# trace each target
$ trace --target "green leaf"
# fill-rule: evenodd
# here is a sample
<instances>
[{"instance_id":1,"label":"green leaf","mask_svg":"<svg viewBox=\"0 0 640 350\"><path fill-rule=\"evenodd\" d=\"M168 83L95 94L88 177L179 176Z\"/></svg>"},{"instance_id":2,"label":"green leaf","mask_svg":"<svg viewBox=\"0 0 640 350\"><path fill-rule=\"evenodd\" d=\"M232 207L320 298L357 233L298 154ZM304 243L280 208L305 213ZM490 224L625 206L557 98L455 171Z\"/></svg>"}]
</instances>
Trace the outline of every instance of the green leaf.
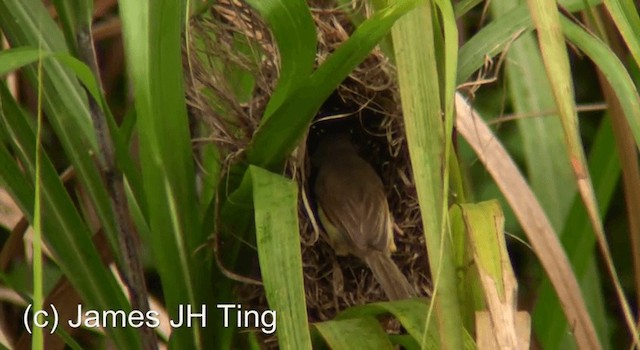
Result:
<instances>
[{"instance_id":1,"label":"green leaf","mask_svg":"<svg viewBox=\"0 0 640 350\"><path fill-rule=\"evenodd\" d=\"M48 121L62 145L66 155L77 174L79 180L86 190L95 208L96 213L106 234L110 239L114 253L117 257L119 251L115 244L118 231L109 196L94 158L97 153L96 138L86 101L86 94L71 71L57 60L47 59L43 61L43 77L41 83L37 78L34 67L26 66L23 70L34 87L42 83L45 110ZM41 2L33 0L18 1L0 1L0 21L13 47L35 47L47 54L65 55L67 51L62 35L46 9ZM48 33L44 37L41 33ZM26 51L30 49L20 48Z\"/></svg>"},{"instance_id":2,"label":"green leaf","mask_svg":"<svg viewBox=\"0 0 640 350\"><path fill-rule=\"evenodd\" d=\"M300 235L298 229L298 196L297 185L292 181L259 168L250 166L248 172L251 176L252 182L258 253L264 286L269 307L277 313L278 341L281 349L311 349L311 343L306 312L306 303L302 270L302 261L300 247Z\"/></svg>"},{"instance_id":3,"label":"green leaf","mask_svg":"<svg viewBox=\"0 0 640 350\"><path fill-rule=\"evenodd\" d=\"M422 1L413 0L399 2L377 13L360 25L349 39L327 58L325 62L311 75L298 76L299 82L268 119L264 120L255 134L247 150L247 157L250 163L271 170L275 170L281 167L284 161L294 149L322 104L355 67L363 61L374 47L387 33L396 20Z\"/></svg>"},{"instance_id":4,"label":"green leaf","mask_svg":"<svg viewBox=\"0 0 640 350\"><path fill-rule=\"evenodd\" d=\"M280 60L278 83L267 105L261 124L265 123L290 95L294 91L305 81L300 78L310 76L315 63L317 40L315 24L305 0L249 0L248 3L258 11L268 24L278 47L278 53Z\"/></svg>"},{"instance_id":5,"label":"green leaf","mask_svg":"<svg viewBox=\"0 0 640 350\"><path fill-rule=\"evenodd\" d=\"M568 39L591 59L602 72L615 92L618 99L624 111L625 115L635 139L637 147L640 147L640 97L634 83L622 62L618 58L609 47L596 37L587 32L582 28L563 16L561 22L563 30Z\"/></svg>"},{"instance_id":6,"label":"green leaf","mask_svg":"<svg viewBox=\"0 0 640 350\"><path fill-rule=\"evenodd\" d=\"M629 50L637 65L640 65L640 16L638 12L637 3L635 6L631 0L604 0L605 7L616 25Z\"/></svg>"},{"instance_id":7,"label":"green leaf","mask_svg":"<svg viewBox=\"0 0 640 350\"><path fill-rule=\"evenodd\" d=\"M571 199L575 193L575 183L569 165L569 161L562 138L562 126L556 114L551 116L528 118L518 118L516 122L522 141L528 179L535 194L557 232L561 230L571 204ZM510 45L505 62L510 96L516 115L534 114L555 109L553 99L536 40L533 33L525 33ZM501 0L491 2L495 18L500 18L506 15L510 9L518 6L522 1Z\"/></svg>"},{"instance_id":8,"label":"green leaf","mask_svg":"<svg viewBox=\"0 0 640 350\"><path fill-rule=\"evenodd\" d=\"M374 303L350 308L340 313L335 320L341 320L368 317L378 317L390 313L396 317L411 336L420 344L422 349L438 349L440 344L436 326L433 322L427 324L426 319L429 308L429 300L425 299L409 299L397 301Z\"/></svg>"},{"instance_id":9,"label":"green leaf","mask_svg":"<svg viewBox=\"0 0 640 350\"><path fill-rule=\"evenodd\" d=\"M432 6L428 4L419 7L409 13L399 21L392 31L406 136L420 209L431 273L436 278L434 294L433 314L438 325L439 338L445 348L462 349L464 328L462 320L460 300L458 295L454 256L446 220L447 208L449 138L452 119L452 106L454 79L453 71L448 62L444 62L454 50L447 48L444 56L438 54L438 44L451 45L452 35L447 35L447 29L443 39L438 21L439 17ZM454 21L451 9L442 16L443 25L447 28L447 21ZM435 84L425 83L431 81L439 82Z\"/></svg>"},{"instance_id":10,"label":"green leaf","mask_svg":"<svg viewBox=\"0 0 640 350\"><path fill-rule=\"evenodd\" d=\"M43 229L44 237L54 254L59 265L88 306L99 310L128 309L128 302L110 271L101 263L100 256L92 242L90 229L80 216L48 157L43 155L41 166L41 187L43 204ZM35 175L35 134L26 121L28 117L21 112L5 85L0 85L0 100L2 108L1 119L13 141L13 147L19 158L22 166L25 170L26 177L4 147L0 147L0 161L3 165L3 170L0 174L1 182L5 183L12 196L30 222L33 222L34 187L33 182ZM134 328L107 328L117 345L139 348L139 340Z\"/></svg>"},{"instance_id":11,"label":"green leaf","mask_svg":"<svg viewBox=\"0 0 640 350\"><path fill-rule=\"evenodd\" d=\"M596 193L596 197L600 206L601 215L605 214L610 206L611 202L620 174L620 162L616 152L610 152L616 147L611 124L609 118L605 118L596 135L589 157L589 166ZM587 269L591 261L594 261L595 238L591 226L586 218L587 214L579 198L575 198L564 229L561 236L561 241L573 268L575 274L579 280L583 280L587 275ZM557 296L549 280L545 279L538 289L538 299L532 315L532 322L535 332L545 348L555 348L560 346L562 338L570 334L568 324ZM599 336L603 341L608 339L601 329ZM599 318L594 315L593 319L598 320Z\"/></svg>"},{"instance_id":12,"label":"green leaf","mask_svg":"<svg viewBox=\"0 0 640 350\"><path fill-rule=\"evenodd\" d=\"M482 2L482 0L462 0L455 5L455 12L456 18L460 18L463 16L473 8Z\"/></svg>"},{"instance_id":13,"label":"green leaf","mask_svg":"<svg viewBox=\"0 0 640 350\"><path fill-rule=\"evenodd\" d=\"M88 36L93 17L93 2L84 0L52 0L61 23L65 38L68 46L73 52L78 53L78 33Z\"/></svg>"},{"instance_id":14,"label":"green leaf","mask_svg":"<svg viewBox=\"0 0 640 350\"><path fill-rule=\"evenodd\" d=\"M58 128L59 124L54 122L53 126L57 134L61 134L61 139L66 149L73 140L83 141L84 145L75 144L76 149L85 149L96 150L96 139L92 129L84 92L71 73L58 62L47 60L44 64L44 107L48 115L55 116L63 122L65 128ZM12 47L16 48L24 46L35 48L39 47L44 52L69 52L60 31L41 2L34 0L15 1L11 0L1 0L0 5L0 24ZM33 86L37 86L36 72L34 66L24 70ZM64 129L73 130L74 136L70 142L64 132ZM43 36L42 32L48 34Z\"/></svg>"},{"instance_id":15,"label":"green leaf","mask_svg":"<svg viewBox=\"0 0 640 350\"><path fill-rule=\"evenodd\" d=\"M73 72L86 90L98 104L105 115L111 138L114 145L116 162L126 179L130 183L132 194L132 205L139 206L142 210L142 212L146 212L146 202L142 192L142 181L140 174L133 161L128 145L126 141L130 138L125 136L117 125L115 120L104 96L100 84L92 71L85 63L74 57L65 53L56 53L53 57ZM136 118L128 118L133 120L134 123Z\"/></svg>"},{"instance_id":16,"label":"green leaf","mask_svg":"<svg viewBox=\"0 0 640 350\"><path fill-rule=\"evenodd\" d=\"M468 80L476 70L480 69L485 64L487 59L493 57L504 50L515 39L520 35L529 32L534 28L526 4L522 4L499 17L484 27L460 48L457 77L457 84L462 84ZM586 1L591 7L601 3L601 0L566 0L558 2L566 9L571 12L577 11L583 9Z\"/></svg>"},{"instance_id":17,"label":"green leaf","mask_svg":"<svg viewBox=\"0 0 640 350\"><path fill-rule=\"evenodd\" d=\"M199 220L193 159L183 83L181 44L182 21L185 10L183 2L166 0L124 0L119 3L127 62L134 89L143 191L147 205L147 215L151 234L148 244L160 276L167 308L172 317L176 317L179 304L196 306L207 303L212 294L211 287L211 269L197 249L205 244L206 239ZM185 327L173 329L171 345L177 348L210 348L214 339L203 336L201 327L197 325L191 328Z\"/></svg>"},{"instance_id":18,"label":"green leaf","mask_svg":"<svg viewBox=\"0 0 640 350\"><path fill-rule=\"evenodd\" d=\"M28 47L21 47L18 48L0 51L0 76L2 76L29 64L36 62L40 56L39 50ZM43 52L42 55L43 58L47 57L51 54Z\"/></svg>"},{"instance_id":19,"label":"green leaf","mask_svg":"<svg viewBox=\"0 0 640 350\"><path fill-rule=\"evenodd\" d=\"M376 319L368 317L366 318L357 318L344 320L323 322L314 324L314 328L319 332L328 346L332 349L394 349L386 334Z\"/></svg>"}]
</instances>

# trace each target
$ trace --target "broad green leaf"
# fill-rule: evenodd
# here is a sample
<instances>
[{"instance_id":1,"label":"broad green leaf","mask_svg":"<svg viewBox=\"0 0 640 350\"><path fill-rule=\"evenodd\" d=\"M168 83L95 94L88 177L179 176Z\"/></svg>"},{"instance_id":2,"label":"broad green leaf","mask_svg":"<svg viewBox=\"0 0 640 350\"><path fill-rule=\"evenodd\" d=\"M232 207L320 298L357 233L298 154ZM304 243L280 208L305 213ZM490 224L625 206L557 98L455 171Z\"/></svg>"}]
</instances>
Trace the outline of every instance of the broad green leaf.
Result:
<instances>
[{"instance_id":1,"label":"broad green leaf","mask_svg":"<svg viewBox=\"0 0 640 350\"><path fill-rule=\"evenodd\" d=\"M504 234L504 215L497 200L492 200L487 202L475 203L464 203L459 205L468 240L467 248L473 258L473 267L477 274L477 280L482 289L485 307L481 309L489 316L495 344L502 348L518 348L522 346L520 339L528 339L530 334L530 324L518 325L517 294L517 283L507 250ZM476 331L482 329L486 330L487 324L479 324L476 313ZM520 335L519 332L527 332Z\"/></svg>"},{"instance_id":2,"label":"broad green leaf","mask_svg":"<svg viewBox=\"0 0 640 350\"><path fill-rule=\"evenodd\" d=\"M439 18L430 4L418 7L399 20L392 32L398 75L399 86L407 140L427 248L431 273L435 280L433 312L443 348L461 349L464 331L458 294L454 258L445 217L447 204L448 171L442 172L447 169L449 137L445 137L450 126L451 116L445 115L446 123L442 117L443 113L452 112L451 101L445 100L453 97L449 91L441 91L439 84L429 84L424 82L434 81L439 82L448 89L455 84L451 81L441 82L441 79L450 80L454 79L449 67L439 72L438 67L447 67L447 62L439 62L436 47L441 34L435 19ZM442 20L452 20L452 10L449 17ZM452 40L445 33L445 40Z\"/></svg>"},{"instance_id":3,"label":"broad green leaf","mask_svg":"<svg viewBox=\"0 0 640 350\"><path fill-rule=\"evenodd\" d=\"M351 319L330 321L314 324L314 328L318 331L328 346L333 349L378 349L382 350L387 349L391 350L393 347L386 334L376 319L369 317L364 318L357 318Z\"/></svg>"},{"instance_id":4,"label":"broad green leaf","mask_svg":"<svg viewBox=\"0 0 640 350\"><path fill-rule=\"evenodd\" d=\"M298 196L297 185L290 180L256 167L251 166L248 171L251 175L252 183L258 254L266 296L270 309L274 311L274 331L275 329L275 313L277 313L278 341L281 349L311 349L311 343L306 312L306 303L304 287L298 218Z\"/></svg>"},{"instance_id":5,"label":"broad green leaf","mask_svg":"<svg viewBox=\"0 0 640 350\"><path fill-rule=\"evenodd\" d=\"M190 136L184 95L181 46L181 25L185 9L182 2L158 0L124 0L119 3L128 68L134 89L143 189L147 205L149 227L151 231L149 246L161 279L167 309L172 317L178 316L178 306L188 304L196 307L208 301L212 294L210 267L203 258L203 252L198 253L198 249L205 243L206 237L200 227ZM170 345L179 348L210 348L215 339L204 337L200 325L173 329Z\"/></svg>"},{"instance_id":6,"label":"broad green leaf","mask_svg":"<svg viewBox=\"0 0 640 350\"><path fill-rule=\"evenodd\" d=\"M302 0L248 0L249 4L256 9L267 22L277 44L280 61L278 84L270 99L260 124L264 124L282 104L305 80L300 78L310 76L315 63L317 40L315 24L312 18L307 3Z\"/></svg>"},{"instance_id":7,"label":"broad green leaf","mask_svg":"<svg viewBox=\"0 0 640 350\"><path fill-rule=\"evenodd\" d=\"M21 47L19 48L0 51L0 76L2 76L29 64L36 62L40 56L38 50L30 47ZM44 58L50 55L49 53L42 53L42 57Z\"/></svg>"},{"instance_id":8,"label":"broad green leaf","mask_svg":"<svg viewBox=\"0 0 640 350\"><path fill-rule=\"evenodd\" d=\"M458 290L461 300L463 321L466 329L475 329L476 317L476 311L486 310L485 301L478 275L473 262L473 253L468 244L469 239L467 233L467 229L460 204L457 205L452 205L449 211L449 218L451 227L456 270L458 271Z\"/></svg>"},{"instance_id":9,"label":"broad green leaf","mask_svg":"<svg viewBox=\"0 0 640 350\"><path fill-rule=\"evenodd\" d=\"M368 317L374 317L378 318L387 314L393 315L402 325L412 339L418 344L423 344L418 348L425 349L441 349L435 322L427 323L425 317L428 312L430 303L428 299L421 298L387 302L382 302L352 307L341 312L336 318L336 320L341 320ZM463 339L464 349L475 349L475 344L469 333L465 331Z\"/></svg>"},{"instance_id":10,"label":"broad green leaf","mask_svg":"<svg viewBox=\"0 0 640 350\"><path fill-rule=\"evenodd\" d=\"M426 349L438 349L440 344L436 327L434 322L427 324L426 319L429 307L429 300L423 299L409 299L397 301L374 303L350 308L340 313L335 320L341 320L368 317L377 317L390 313L398 319L409 335L415 339L418 344L422 344L421 348Z\"/></svg>"}]
</instances>

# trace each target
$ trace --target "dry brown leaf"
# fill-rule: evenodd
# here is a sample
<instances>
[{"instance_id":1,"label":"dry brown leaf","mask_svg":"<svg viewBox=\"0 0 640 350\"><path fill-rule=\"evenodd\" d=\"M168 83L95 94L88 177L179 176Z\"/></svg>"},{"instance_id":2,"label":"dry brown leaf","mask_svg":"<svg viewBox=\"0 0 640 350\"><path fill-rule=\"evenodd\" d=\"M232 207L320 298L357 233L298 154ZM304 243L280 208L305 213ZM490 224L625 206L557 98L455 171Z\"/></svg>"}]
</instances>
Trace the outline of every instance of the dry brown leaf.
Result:
<instances>
[{"instance_id":1,"label":"dry brown leaf","mask_svg":"<svg viewBox=\"0 0 640 350\"><path fill-rule=\"evenodd\" d=\"M495 336L495 330L493 327L489 313L489 312L476 312L476 323L477 345L477 350L485 350L502 349L497 345ZM529 314L526 312L518 312L515 319L517 338L517 349L530 349L530 338L531 320Z\"/></svg>"},{"instance_id":2,"label":"dry brown leaf","mask_svg":"<svg viewBox=\"0 0 640 350\"><path fill-rule=\"evenodd\" d=\"M2 226L9 230L11 230L18 222L22 216L21 211L8 193L2 188L0 188L0 226Z\"/></svg>"},{"instance_id":3,"label":"dry brown leaf","mask_svg":"<svg viewBox=\"0 0 640 350\"><path fill-rule=\"evenodd\" d=\"M462 95L456 94L456 108L457 112L456 125L458 131L472 147L487 170L491 175L505 197L525 232L535 252L548 275L558 295L569 324L573 325L573 335L580 349L597 349L601 347L592 322L589 316L577 281L562 246L547 217L521 173L498 139L494 136L483 120L478 116Z\"/></svg>"}]
</instances>

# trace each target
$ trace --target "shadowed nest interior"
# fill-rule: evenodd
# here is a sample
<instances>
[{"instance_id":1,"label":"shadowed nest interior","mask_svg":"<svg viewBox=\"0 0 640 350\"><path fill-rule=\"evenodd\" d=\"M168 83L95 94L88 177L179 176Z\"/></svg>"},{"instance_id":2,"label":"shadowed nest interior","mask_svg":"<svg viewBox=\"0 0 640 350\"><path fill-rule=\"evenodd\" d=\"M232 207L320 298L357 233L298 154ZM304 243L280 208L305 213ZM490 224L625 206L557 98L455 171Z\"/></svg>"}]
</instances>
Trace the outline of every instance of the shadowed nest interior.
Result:
<instances>
[{"instance_id":1,"label":"shadowed nest interior","mask_svg":"<svg viewBox=\"0 0 640 350\"><path fill-rule=\"evenodd\" d=\"M288 160L285 173L297 181L300 187L299 216L306 297L310 322L332 319L337 312L348 307L386 299L382 290L365 264L354 257L336 257L314 216L315 206L311 191L314 175L308 159L318 133L335 128L350 129L363 156L373 165L383 180L395 222L395 240L398 250L392 257L421 295L428 295L430 290L429 271L418 203L412 177L394 69L380 49L376 48L349 76L322 107L306 138ZM219 2L200 16L192 20L188 50L184 50L188 97L191 115L207 126L204 131L195 131L201 141L214 142L224 155L223 174L247 145L257 128L278 76L278 52L266 26L247 4L231 0ZM347 39L354 28L347 13L359 10L360 2L340 8L326 1L313 2L312 13L317 29L318 45L316 63L321 64L331 52ZM239 294L246 304L259 309L267 307L262 287L247 284L240 287ZM249 94L242 91L242 84L254 85Z\"/></svg>"}]
</instances>

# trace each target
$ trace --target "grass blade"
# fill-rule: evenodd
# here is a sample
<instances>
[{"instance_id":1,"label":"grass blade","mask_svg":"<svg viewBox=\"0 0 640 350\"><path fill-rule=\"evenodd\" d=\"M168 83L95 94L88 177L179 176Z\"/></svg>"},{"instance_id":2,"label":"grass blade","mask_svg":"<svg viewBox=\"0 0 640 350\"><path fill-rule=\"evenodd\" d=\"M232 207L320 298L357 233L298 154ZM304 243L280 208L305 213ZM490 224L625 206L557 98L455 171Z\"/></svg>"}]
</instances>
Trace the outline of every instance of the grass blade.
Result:
<instances>
[{"instance_id":1,"label":"grass blade","mask_svg":"<svg viewBox=\"0 0 640 350\"><path fill-rule=\"evenodd\" d=\"M604 0L605 6L617 27L637 65L640 66L640 16L636 6L631 1L625 0Z\"/></svg>"},{"instance_id":2,"label":"grass blade","mask_svg":"<svg viewBox=\"0 0 640 350\"><path fill-rule=\"evenodd\" d=\"M449 142L445 138L447 127L442 119L442 114L451 111L448 107L450 102L442 99L450 97L447 90L441 95L438 84L424 84L425 81L438 81L454 77L444 72L438 72L437 59L435 50L436 36L441 34L433 20L436 16L430 4L419 7L401 19L392 31L394 48L398 71L398 77L409 150L425 235L431 272L434 277L434 306L440 339L444 348L461 349L464 330L457 290L457 280L450 241L446 239L445 210L447 196L444 192L448 185L447 175L441 172L446 168L447 148ZM452 82L445 82L446 86L451 87ZM419 40L423 45L414 45Z\"/></svg>"},{"instance_id":3,"label":"grass blade","mask_svg":"<svg viewBox=\"0 0 640 350\"><path fill-rule=\"evenodd\" d=\"M298 88L291 92L270 118L262 124L255 134L247 151L247 157L250 163L272 170L278 169L282 164L284 160L292 151L308 128L311 121L322 104L355 67L366 58L369 53L388 32L395 21L421 1L412 0L399 2L379 12L361 24L349 39L345 42L310 76L302 76L297 78L301 80Z\"/></svg>"},{"instance_id":4,"label":"grass blade","mask_svg":"<svg viewBox=\"0 0 640 350\"><path fill-rule=\"evenodd\" d=\"M315 324L314 327L320 334L331 349L354 349L358 348L363 349L386 349L391 350L393 347L386 334L376 319L368 317L366 318L359 318L336 321L329 321Z\"/></svg>"},{"instance_id":5,"label":"grass blade","mask_svg":"<svg viewBox=\"0 0 640 350\"><path fill-rule=\"evenodd\" d=\"M167 307L171 316L176 318L179 305L199 306L211 296L209 267L197 261L196 249L205 243L206 238L200 227L189 126L184 95L181 47L181 25L185 9L182 2L149 0L126 0L120 2L120 15L122 19L124 40L130 74L134 89L141 164L149 227L152 233L148 242L161 279ZM214 340L202 335L200 324L191 328L185 327L173 329L172 345L181 348L206 348L206 343Z\"/></svg>"},{"instance_id":6,"label":"grass blade","mask_svg":"<svg viewBox=\"0 0 640 350\"><path fill-rule=\"evenodd\" d=\"M80 216L48 157L43 154L41 166L41 187L44 219L42 223L45 240L58 258L57 262L88 306L99 310L128 309L128 303L110 271L103 266L99 255L91 241L91 232ZM14 148L26 172L25 176L3 146L0 150L0 156L4 169L0 174L0 181L6 184L14 199L31 223L34 219L34 185L24 180L35 178L35 157L36 135L27 122L27 118L18 107L4 84L0 88L1 115L2 121L14 143ZM139 342L136 332L131 328L107 328L117 345L135 347Z\"/></svg>"},{"instance_id":7,"label":"grass blade","mask_svg":"<svg viewBox=\"0 0 640 350\"><path fill-rule=\"evenodd\" d=\"M634 136L636 142L636 146L640 148L640 96L634 83L622 62L618 58L605 43L568 19L563 17L561 21L562 28L569 41L570 41L590 58L602 72L609 82L619 100L630 128Z\"/></svg>"},{"instance_id":8,"label":"grass blade","mask_svg":"<svg viewBox=\"0 0 640 350\"><path fill-rule=\"evenodd\" d=\"M296 90L304 81L301 77L309 76L312 72L316 56L316 29L308 7L304 1L300 0L248 0L249 4L256 9L267 22L278 46L278 52L280 60L280 64L278 84L273 93L266 108L261 124L265 123L282 104L292 92Z\"/></svg>"},{"instance_id":9,"label":"grass blade","mask_svg":"<svg viewBox=\"0 0 640 350\"><path fill-rule=\"evenodd\" d=\"M281 349L311 349L311 343L306 312L306 303L302 271L297 205L298 193L296 185L290 180L256 167L251 166L248 170L252 181L258 253L265 291L270 308L276 312L278 317L278 341ZM273 320L275 329L275 312Z\"/></svg>"},{"instance_id":10,"label":"grass blade","mask_svg":"<svg viewBox=\"0 0 640 350\"><path fill-rule=\"evenodd\" d=\"M575 193L575 185L569 165L569 161L562 138L562 126L556 115L528 118L520 118L516 121L519 132L522 136L527 176L532 188L557 232L561 230L571 205L571 199ZM516 115L534 114L555 109L553 98L535 38L532 33L525 33L510 45L505 62L510 95ZM510 9L517 7L522 1L516 2L508 0L495 1L491 4L495 17L500 18L508 15Z\"/></svg>"},{"instance_id":11,"label":"grass blade","mask_svg":"<svg viewBox=\"0 0 640 350\"><path fill-rule=\"evenodd\" d=\"M596 194L602 215L606 212L610 205L620 174L620 167L618 155L610 151L615 148L615 144L610 120L605 119L598 132L589 157L589 165L596 190ZM585 217L586 213L579 199L575 198L562 235L562 244L571 263L574 273L579 280L583 281L589 277L588 266L596 260L594 255L595 239L592 229ZM562 344L562 338L568 334L569 324L562 313L562 309L555 292L549 281L545 280L538 289L538 299L532 315L534 329L544 348L556 348ZM606 329L600 329L599 334L602 340L608 339ZM581 288L586 293L589 289ZM594 315L593 320L599 319Z\"/></svg>"}]
</instances>

